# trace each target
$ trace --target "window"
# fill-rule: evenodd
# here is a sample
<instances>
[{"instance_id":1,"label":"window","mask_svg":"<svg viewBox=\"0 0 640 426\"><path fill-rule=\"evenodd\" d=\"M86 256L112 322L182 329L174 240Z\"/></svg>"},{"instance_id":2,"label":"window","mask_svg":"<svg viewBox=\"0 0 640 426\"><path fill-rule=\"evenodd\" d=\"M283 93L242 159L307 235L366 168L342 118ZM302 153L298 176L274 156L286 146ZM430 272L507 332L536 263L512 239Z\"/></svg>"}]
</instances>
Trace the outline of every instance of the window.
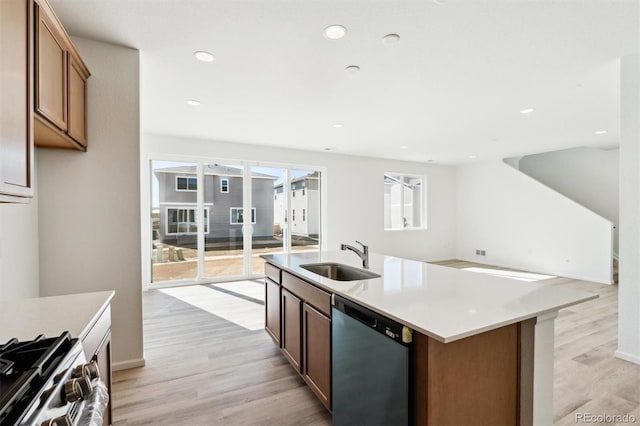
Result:
<instances>
[{"instance_id":1,"label":"window","mask_svg":"<svg viewBox=\"0 0 640 426\"><path fill-rule=\"evenodd\" d=\"M384 174L384 230L419 229L426 228L425 211L424 177L389 173Z\"/></svg>"},{"instance_id":2,"label":"window","mask_svg":"<svg viewBox=\"0 0 640 426\"><path fill-rule=\"evenodd\" d=\"M184 191L197 192L197 177L177 176L176 179L176 191Z\"/></svg>"},{"instance_id":3,"label":"window","mask_svg":"<svg viewBox=\"0 0 640 426\"><path fill-rule=\"evenodd\" d=\"M306 192L304 187L302 190L302 196L305 196Z\"/></svg>"},{"instance_id":4,"label":"window","mask_svg":"<svg viewBox=\"0 0 640 426\"><path fill-rule=\"evenodd\" d=\"M294 197L295 199L296 192L294 189L292 192L292 197Z\"/></svg>"},{"instance_id":5,"label":"window","mask_svg":"<svg viewBox=\"0 0 640 426\"><path fill-rule=\"evenodd\" d=\"M292 221L295 221L295 209L292 209Z\"/></svg>"},{"instance_id":6,"label":"window","mask_svg":"<svg viewBox=\"0 0 640 426\"><path fill-rule=\"evenodd\" d=\"M197 234L197 212L195 207L190 208L167 208L167 213L166 224L167 234ZM204 231L207 235L209 231L208 215L208 208L204 208Z\"/></svg>"},{"instance_id":7,"label":"window","mask_svg":"<svg viewBox=\"0 0 640 426\"><path fill-rule=\"evenodd\" d=\"M242 224L244 223L243 212L243 208L231 208L230 211L230 223L233 224ZM252 207L251 212L251 223L254 224L256 223L256 209Z\"/></svg>"},{"instance_id":8,"label":"window","mask_svg":"<svg viewBox=\"0 0 640 426\"><path fill-rule=\"evenodd\" d=\"M229 179L228 179L225 178L220 180L220 189L221 193L228 193L229 191Z\"/></svg>"},{"instance_id":9,"label":"window","mask_svg":"<svg viewBox=\"0 0 640 426\"><path fill-rule=\"evenodd\" d=\"M303 217L302 215L302 220L303 222L306 221L306 209L303 209L302 213Z\"/></svg>"}]
</instances>

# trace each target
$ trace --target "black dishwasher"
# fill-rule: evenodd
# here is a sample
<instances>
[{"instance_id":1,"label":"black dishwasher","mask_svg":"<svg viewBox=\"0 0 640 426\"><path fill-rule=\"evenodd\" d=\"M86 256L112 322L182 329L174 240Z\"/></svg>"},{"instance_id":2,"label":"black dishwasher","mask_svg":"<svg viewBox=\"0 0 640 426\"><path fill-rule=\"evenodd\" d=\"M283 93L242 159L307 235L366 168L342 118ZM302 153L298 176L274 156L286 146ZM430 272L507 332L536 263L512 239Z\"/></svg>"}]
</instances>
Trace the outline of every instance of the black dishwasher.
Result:
<instances>
[{"instance_id":1,"label":"black dishwasher","mask_svg":"<svg viewBox=\"0 0 640 426\"><path fill-rule=\"evenodd\" d=\"M411 334L400 324L336 295L332 311L332 394L333 422L335 426L352 425L409 425L412 418L411 371L411 344L404 341L411 341Z\"/></svg>"}]
</instances>

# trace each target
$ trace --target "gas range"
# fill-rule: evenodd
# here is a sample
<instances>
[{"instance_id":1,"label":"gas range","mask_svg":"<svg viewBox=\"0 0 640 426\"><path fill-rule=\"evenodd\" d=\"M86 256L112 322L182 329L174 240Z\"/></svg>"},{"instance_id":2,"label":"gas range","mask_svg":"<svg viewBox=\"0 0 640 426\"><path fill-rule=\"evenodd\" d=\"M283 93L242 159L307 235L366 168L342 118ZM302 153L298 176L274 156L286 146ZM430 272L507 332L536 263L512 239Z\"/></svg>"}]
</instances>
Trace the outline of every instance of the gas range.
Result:
<instances>
[{"instance_id":1,"label":"gas range","mask_svg":"<svg viewBox=\"0 0 640 426\"><path fill-rule=\"evenodd\" d=\"M79 340L71 337L67 331L58 336L49 338L41 335L31 341L20 341L13 339L0 346L0 425L68 426L87 425L101 425L103 413L108 401L108 393L105 385L101 381L95 361L87 362Z\"/></svg>"}]
</instances>

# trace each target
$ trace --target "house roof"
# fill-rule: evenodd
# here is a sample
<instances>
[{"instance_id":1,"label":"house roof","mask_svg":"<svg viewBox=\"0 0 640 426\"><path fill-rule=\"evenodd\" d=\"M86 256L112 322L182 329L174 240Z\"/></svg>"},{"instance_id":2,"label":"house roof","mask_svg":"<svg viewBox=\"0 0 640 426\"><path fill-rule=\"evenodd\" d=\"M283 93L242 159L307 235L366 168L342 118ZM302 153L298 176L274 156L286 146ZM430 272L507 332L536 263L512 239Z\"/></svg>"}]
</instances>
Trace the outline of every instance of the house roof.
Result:
<instances>
[{"instance_id":1,"label":"house roof","mask_svg":"<svg viewBox=\"0 0 640 426\"><path fill-rule=\"evenodd\" d=\"M212 175L234 177L243 177L243 169L224 165L214 164L208 164L204 166L204 175ZM194 166L180 166L164 168L154 169L154 174L163 173L183 174L190 175L196 175L197 166L193 165ZM252 178L275 179L278 177L262 173L252 172Z\"/></svg>"},{"instance_id":2,"label":"house roof","mask_svg":"<svg viewBox=\"0 0 640 426\"><path fill-rule=\"evenodd\" d=\"M306 175L302 176L292 179L290 183L292 184L306 180L318 180L319 178L319 174L318 170L313 172ZM279 184L274 186L274 190L283 186L283 182Z\"/></svg>"}]
</instances>

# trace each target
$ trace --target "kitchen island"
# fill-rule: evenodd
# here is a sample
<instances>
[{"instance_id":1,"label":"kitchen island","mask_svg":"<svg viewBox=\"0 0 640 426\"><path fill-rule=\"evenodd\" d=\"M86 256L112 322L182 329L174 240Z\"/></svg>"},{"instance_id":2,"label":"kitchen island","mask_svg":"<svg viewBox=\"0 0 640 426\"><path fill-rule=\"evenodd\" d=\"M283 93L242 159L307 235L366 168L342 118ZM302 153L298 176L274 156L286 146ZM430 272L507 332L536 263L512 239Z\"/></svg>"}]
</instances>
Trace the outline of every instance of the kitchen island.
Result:
<instances>
[{"instance_id":1,"label":"kitchen island","mask_svg":"<svg viewBox=\"0 0 640 426\"><path fill-rule=\"evenodd\" d=\"M553 424L553 342L554 320L559 309L596 298L596 294L520 281L371 253L369 270L381 277L355 281L334 281L300 267L307 264L331 262L362 268L361 260L351 252L324 252L265 255L267 283L267 330L325 405L330 409L330 387L322 379L309 374L305 365L306 352L323 353L318 330L307 331L308 324L319 325L330 345L330 328L321 324L332 320L326 306L328 296L339 295L406 326L413 331L413 347L414 419L417 424ZM301 348L287 348L286 331L292 328L287 319L292 317L297 305L291 305L291 299L298 302L304 312L311 310L317 319L309 321L305 313L300 321ZM310 359L311 367L319 371L317 360ZM307 335L313 338L310 343L305 340Z\"/></svg>"}]
</instances>

